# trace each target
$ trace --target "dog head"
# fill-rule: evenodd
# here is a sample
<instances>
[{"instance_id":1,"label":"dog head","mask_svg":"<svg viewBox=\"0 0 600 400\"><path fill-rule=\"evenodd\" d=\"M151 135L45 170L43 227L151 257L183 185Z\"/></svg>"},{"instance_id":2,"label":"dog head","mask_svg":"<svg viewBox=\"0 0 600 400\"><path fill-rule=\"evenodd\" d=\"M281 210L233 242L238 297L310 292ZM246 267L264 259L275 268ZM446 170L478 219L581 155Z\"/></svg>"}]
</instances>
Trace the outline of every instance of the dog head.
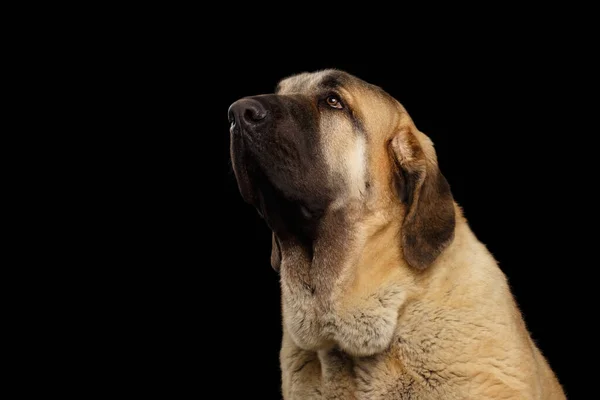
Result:
<instances>
[{"instance_id":1,"label":"dog head","mask_svg":"<svg viewBox=\"0 0 600 400\"><path fill-rule=\"evenodd\" d=\"M273 232L273 250L271 260L274 268L278 269L282 259L280 243L293 239L310 252L324 231L323 225L332 221L326 216L345 211L355 222L377 213L400 222L397 234L397 242L406 263L415 269L424 269L431 265L452 240L455 226L454 202L447 181L439 171L432 141L418 130L402 105L382 89L339 70L326 70L313 73L302 73L282 80L274 93L242 98L232 104L229 110L232 164L240 192L245 200L256 207ZM327 228L343 230L344 226Z\"/></svg>"}]
</instances>

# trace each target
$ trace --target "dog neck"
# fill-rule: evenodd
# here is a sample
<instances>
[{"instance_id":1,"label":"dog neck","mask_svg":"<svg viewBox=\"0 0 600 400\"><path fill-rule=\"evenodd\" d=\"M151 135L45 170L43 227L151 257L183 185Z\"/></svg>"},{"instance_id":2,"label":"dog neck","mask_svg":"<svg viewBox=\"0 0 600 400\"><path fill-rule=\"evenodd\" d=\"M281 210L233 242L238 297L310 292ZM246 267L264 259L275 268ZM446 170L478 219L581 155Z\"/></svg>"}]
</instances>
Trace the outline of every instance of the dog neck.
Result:
<instances>
[{"instance_id":1,"label":"dog neck","mask_svg":"<svg viewBox=\"0 0 600 400\"><path fill-rule=\"evenodd\" d=\"M282 250L281 279L284 325L286 330L299 347L309 350L321 350L336 346L353 356L367 356L383 351L392 340L400 307L411 294L410 286L416 272L407 266L402 259L398 236L400 221L384 212L373 214L368 217L357 218L355 213L340 209L326 215L311 252L292 239L281 242Z\"/></svg>"}]
</instances>

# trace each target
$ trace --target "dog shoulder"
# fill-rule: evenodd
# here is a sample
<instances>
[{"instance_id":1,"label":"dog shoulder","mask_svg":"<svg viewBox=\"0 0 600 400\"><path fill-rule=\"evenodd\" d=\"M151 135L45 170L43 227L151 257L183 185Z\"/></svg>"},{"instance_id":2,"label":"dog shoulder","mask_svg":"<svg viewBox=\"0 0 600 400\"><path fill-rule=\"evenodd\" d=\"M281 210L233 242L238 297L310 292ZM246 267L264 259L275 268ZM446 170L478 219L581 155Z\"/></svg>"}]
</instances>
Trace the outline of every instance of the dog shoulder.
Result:
<instances>
[{"instance_id":1,"label":"dog shoulder","mask_svg":"<svg viewBox=\"0 0 600 400\"><path fill-rule=\"evenodd\" d=\"M424 289L421 296L406 305L399 318L390 356L403 362L404 372L423 383L420 387L436 387L463 395L468 389L468 397L487 398L538 398L545 384L539 380L548 364L535 356L539 351L531 340L520 311L510 290L506 277L489 251L474 235L461 215L462 223L458 223L454 243L441 255L437 265L422 274L421 278Z\"/></svg>"}]
</instances>

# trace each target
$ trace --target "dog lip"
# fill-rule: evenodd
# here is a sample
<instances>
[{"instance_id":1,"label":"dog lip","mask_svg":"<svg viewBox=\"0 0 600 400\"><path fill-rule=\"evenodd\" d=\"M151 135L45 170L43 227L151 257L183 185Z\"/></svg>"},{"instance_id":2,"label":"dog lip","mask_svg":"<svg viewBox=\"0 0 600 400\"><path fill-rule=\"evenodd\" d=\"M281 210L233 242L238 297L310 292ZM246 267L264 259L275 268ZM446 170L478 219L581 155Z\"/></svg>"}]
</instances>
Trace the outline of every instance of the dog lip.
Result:
<instances>
[{"instance_id":1,"label":"dog lip","mask_svg":"<svg viewBox=\"0 0 600 400\"><path fill-rule=\"evenodd\" d=\"M246 145L255 144L257 143L255 136L256 132L246 129L239 124L232 124L230 128L230 133L234 138L238 140L242 140Z\"/></svg>"},{"instance_id":2,"label":"dog lip","mask_svg":"<svg viewBox=\"0 0 600 400\"><path fill-rule=\"evenodd\" d=\"M241 126L240 125L233 122L230 126L229 130L231 135L235 136L237 138L242 139L242 138L246 140L246 141L251 140L251 136L250 133Z\"/></svg>"}]
</instances>

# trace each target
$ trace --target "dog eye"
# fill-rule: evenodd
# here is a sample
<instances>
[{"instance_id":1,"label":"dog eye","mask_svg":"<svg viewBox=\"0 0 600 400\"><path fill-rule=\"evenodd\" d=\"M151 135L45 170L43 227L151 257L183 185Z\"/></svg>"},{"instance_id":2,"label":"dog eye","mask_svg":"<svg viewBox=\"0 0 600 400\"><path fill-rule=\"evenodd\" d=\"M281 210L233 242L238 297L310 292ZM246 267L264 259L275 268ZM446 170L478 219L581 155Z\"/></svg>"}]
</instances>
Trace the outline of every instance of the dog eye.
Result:
<instances>
[{"instance_id":1,"label":"dog eye","mask_svg":"<svg viewBox=\"0 0 600 400\"><path fill-rule=\"evenodd\" d=\"M331 95L327 97L326 101L329 106L333 108L340 109L344 108L343 107L340 98L334 95Z\"/></svg>"}]
</instances>

